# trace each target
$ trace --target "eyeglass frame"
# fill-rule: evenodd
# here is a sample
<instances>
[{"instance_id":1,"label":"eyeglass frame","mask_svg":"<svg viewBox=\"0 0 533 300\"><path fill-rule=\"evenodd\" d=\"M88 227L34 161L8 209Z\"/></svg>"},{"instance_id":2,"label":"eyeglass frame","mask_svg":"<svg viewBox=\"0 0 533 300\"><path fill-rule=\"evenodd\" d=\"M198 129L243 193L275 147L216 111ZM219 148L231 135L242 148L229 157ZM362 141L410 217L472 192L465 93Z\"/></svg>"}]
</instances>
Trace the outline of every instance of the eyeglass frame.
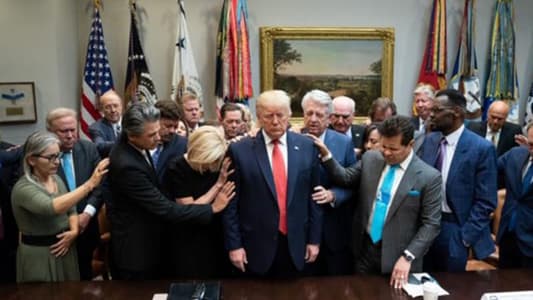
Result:
<instances>
[{"instance_id":1,"label":"eyeglass frame","mask_svg":"<svg viewBox=\"0 0 533 300\"><path fill-rule=\"evenodd\" d=\"M36 157L47 159L49 163L53 163L53 162L61 160L64 154L63 152L58 152L58 153L45 156L40 154L34 154L31 156Z\"/></svg>"}]
</instances>

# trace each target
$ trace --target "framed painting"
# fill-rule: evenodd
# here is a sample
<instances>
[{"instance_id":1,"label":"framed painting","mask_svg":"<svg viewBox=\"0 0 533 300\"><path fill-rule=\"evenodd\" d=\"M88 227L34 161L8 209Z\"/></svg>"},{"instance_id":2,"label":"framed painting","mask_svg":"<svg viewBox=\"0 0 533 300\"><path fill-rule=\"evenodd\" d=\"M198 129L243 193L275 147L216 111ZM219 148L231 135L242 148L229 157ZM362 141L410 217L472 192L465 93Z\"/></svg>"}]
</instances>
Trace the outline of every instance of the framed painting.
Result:
<instances>
[{"instance_id":1,"label":"framed painting","mask_svg":"<svg viewBox=\"0 0 533 300\"><path fill-rule=\"evenodd\" d=\"M37 121L34 82L10 82L8 83L0 83L0 124L34 123Z\"/></svg>"},{"instance_id":2,"label":"framed painting","mask_svg":"<svg viewBox=\"0 0 533 300\"><path fill-rule=\"evenodd\" d=\"M297 120L303 116L301 105L301 100L305 93L313 89L320 89L329 93L333 98L342 95L350 97L356 101L356 120L360 121L366 118L371 102L378 97L387 97L392 98L393 82L394 28L316 27L260 27L261 59L261 90L280 89L285 91L291 96L291 108L294 116Z\"/></svg>"}]
</instances>

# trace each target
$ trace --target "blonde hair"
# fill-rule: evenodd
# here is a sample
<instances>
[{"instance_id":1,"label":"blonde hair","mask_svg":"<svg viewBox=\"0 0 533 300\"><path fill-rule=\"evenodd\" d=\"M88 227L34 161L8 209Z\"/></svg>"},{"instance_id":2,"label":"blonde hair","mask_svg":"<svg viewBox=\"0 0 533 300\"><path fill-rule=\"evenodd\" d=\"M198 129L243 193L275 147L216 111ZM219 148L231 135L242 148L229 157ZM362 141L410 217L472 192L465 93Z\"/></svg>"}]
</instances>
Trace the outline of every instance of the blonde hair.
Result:
<instances>
[{"instance_id":1,"label":"blonde hair","mask_svg":"<svg viewBox=\"0 0 533 300\"><path fill-rule=\"evenodd\" d=\"M256 110L258 114L266 107L270 105L277 106L281 106L287 109L289 116L292 114L291 109L291 99L285 91L281 90L271 90L261 93L259 96L256 103Z\"/></svg>"},{"instance_id":2,"label":"blonde hair","mask_svg":"<svg viewBox=\"0 0 533 300\"><path fill-rule=\"evenodd\" d=\"M47 130L52 131L52 126L54 121L61 118L69 116L72 117L77 120L77 113L73 110L69 108L64 108L60 107L50 111L47 115L46 120L46 126Z\"/></svg>"},{"instance_id":3,"label":"blonde hair","mask_svg":"<svg viewBox=\"0 0 533 300\"><path fill-rule=\"evenodd\" d=\"M186 159L192 169L198 172L203 173L207 171L216 172L220 170L221 164L227 149L227 144L221 131L215 127L211 126L201 126L190 135L188 141L188 149Z\"/></svg>"}]
</instances>

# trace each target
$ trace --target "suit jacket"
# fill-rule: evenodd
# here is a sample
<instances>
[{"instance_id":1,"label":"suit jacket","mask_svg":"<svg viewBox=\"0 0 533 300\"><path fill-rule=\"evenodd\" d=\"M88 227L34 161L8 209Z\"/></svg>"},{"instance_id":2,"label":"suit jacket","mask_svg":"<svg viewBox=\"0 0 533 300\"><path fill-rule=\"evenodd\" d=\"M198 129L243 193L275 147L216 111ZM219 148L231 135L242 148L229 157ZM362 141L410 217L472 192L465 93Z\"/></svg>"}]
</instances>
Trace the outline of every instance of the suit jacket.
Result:
<instances>
[{"instance_id":1,"label":"suit jacket","mask_svg":"<svg viewBox=\"0 0 533 300\"><path fill-rule=\"evenodd\" d=\"M522 134L522 128L518 125L509 122L505 122L501 130L499 138L497 147L496 148L498 158L512 148L519 145L515 141L514 136L518 134ZM482 121L478 122L468 122L468 128L485 139L487 132L487 121Z\"/></svg>"},{"instance_id":2,"label":"suit jacket","mask_svg":"<svg viewBox=\"0 0 533 300\"><path fill-rule=\"evenodd\" d=\"M157 275L162 273L159 268L161 264L163 231L165 222L180 222L187 221L203 223L208 223L212 216L212 209L210 205L195 205L185 206L179 205L165 197L160 190L158 178L152 164L150 154L146 150L145 154L151 162L148 162L141 152L128 143L124 134L110 153L109 182L112 195L113 211L111 215L112 249L113 260L118 269Z\"/></svg>"},{"instance_id":3,"label":"suit jacket","mask_svg":"<svg viewBox=\"0 0 533 300\"><path fill-rule=\"evenodd\" d=\"M101 158L95 145L87 140L80 140L74 144L72 151L72 159L74 170L76 187L80 186L88 180L92 175L94 170ZM98 186L83 199L77 203L76 207L78 214L82 213L87 205L93 206L96 210L97 213L103 203L101 186ZM92 218L83 234L86 236L91 247L95 247L99 239L99 231L96 213ZM57 174L63 181L70 192L66 179L63 167L60 165Z\"/></svg>"},{"instance_id":4,"label":"suit jacket","mask_svg":"<svg viewBox=\"0 0 533 300\"><path fill-rule=\"evenodd\" d=\"M168 165L172 159L179 157L186 153L187 149L187 139L178 135L174 135L174 137L167 143L165 143L163 148L159 156L158 161L156 167L158 179L161 184L163 181L163 175L164 175Z\"/></svg>"},{"instance_id":5,"label":"suit jacket","mask_svg":"<svg viewBox=\"0 0 533 300\"><path fill-rule=\"evenodd\" d=\"M442 192L442 180L439 172L427 165L414 154L412 160L405 171L390 205L384 225L382 239L381 272L390 273L393 269L396 262L406 249L417 258L412 262L411 272L418 272L422 270L423 257L440 231ZM339 184L353 187L358 190L358 196L353 223L353 237L352 242L355 259L359 256L362 250L363 240L376 197L377 190L382 172L386 165L382 155L379 151L367 151L356 165L346 169L342 168L334 159L328 160L324 164L334 181Z\"/></svg>"},{"instance_id":6,"label":"suit jacket","mask_svg":"<svg viewBox=\"0 0 533 300\"><path fill-rule=\"evenodd\" d=\"M363 142L364 144L365 134L365 126L359 125L352 125L351 127L352 139L352 143L354 148L363 149L364 147Z\"/></svg>"},{"instance_id":7,"label":"suit jacket","mask_svg":"<svg viewBox=\"0 0 533 300\"><path fill-rule=\"evenodd\" d=\"M414 127L415 131L418 131L420 126L420 118L418 116L414 116L412 117L411 118L411 123Z\"/></svg>"},{"instance_id":8,"label":"suit jacket","mask_svg":"<svg viewBox=\"0 0 533 300\"><path fill-rule=\"evenodd\" d=\"M94 169L100 160L101 158L95 145L89 141L83 140L79 140L74 146L72 150L72 159L74 167L76 187L80 186L92 176ZM81 214L88 203L98 210L102 206L103 202L101 195L101 191L100 187L97 187L86 197L77 203L77 212ZM58 170L58 174L65 183L65 185L69 190L64 171L62 165Z\"/></svg>"},{"instance_id":9,"label":"suit jacket","mask_svg":"<svg viewBox=\"0 0 533 300\"><path fill-rule=\"evenodd\" d=\"M496 207L497 201L497 175L496 152L491 143L465 128L458 141L450 167L446 185L446 199L459 223L463 241L472 246L477 258L482 259L494 252L495 246L491 237L490 222L490 215ZM439 145L442 135L439 131L426 135L421 151L421 158L430 165L435 166Z\"/></svg>"},{"instance_id":10,"label":"suit jacket","mask_svg":"<svg viewBox=\"0 0 533 300\"><path fill-rule=\"evenodd\" d=\"M529 257L533 257L533 184L523 193L523 180L522 175L530 157L528 149L524 147L514 147L498 159L498 171L505 183L506 193L505 203L502 212L500 224L497 237L497 243L501 240L502 236L508 229L513 213L515 213L515 219L516 223L515 232L518 242L518 246L522 254Z\"/></svg>"},{"instance_id":11,"label":"suit jacket","mask_svg":"<svg viewBox=\"0 0 533 300\"><path fill-rule=\"evenodd\" d=\"M102 118L89 126L89 133L93 141L96 145L102 157L107 157L112 147L115 143L117 139L112 125L106 118Z\"/></svg>"},{"instance_id":12,"label":"suit jacket","mask_svg":"<svg viewBox=\"0 0 533 300\"><path fill-rule=\"evenodd\" d=\"M275 186L263 135L260 131L255 137L248 137L230 145L229 152L235 171L232 177L236 184L236 195L223 213L223 220L225 236L225 243L227 250L245 249L248 261L247 269L254 273L263 274L268 271L276 255L279 219L279 212ZM311 140L304 136L288 131L287 136L287 163L288 167L287 178L287 219L289 252L295 267L299 270L303 270L306 244L320 244L322 231L322 208L312 200L311 195L315 186L319 184L319 176L318 153Z\"/></svg>"},{"instance_id":13,"label":"suit jacket","mask_svg":"<svg viewBox=\"0 0 533 300\"><path fill-rule=\"evenodd\" d=\"M340 187L335 185L329 180L327 172L322 166L320 169L320 183L327 189L331 189L335 195L335 207L332 207L329 203L321 206L324 210L323 242L321 247L327 247L332 251L346 250L349 249L349 241L345 238L349 236L350 228L351 212L347 209L352 207L347 204L352 198L352 189ZM324 139L324 142L332 154L333 158L341 165L345 167L352 165L356 162L355 155L351 141L348 137L333 130L327 129Z\"/></svg>"}]
</instances>

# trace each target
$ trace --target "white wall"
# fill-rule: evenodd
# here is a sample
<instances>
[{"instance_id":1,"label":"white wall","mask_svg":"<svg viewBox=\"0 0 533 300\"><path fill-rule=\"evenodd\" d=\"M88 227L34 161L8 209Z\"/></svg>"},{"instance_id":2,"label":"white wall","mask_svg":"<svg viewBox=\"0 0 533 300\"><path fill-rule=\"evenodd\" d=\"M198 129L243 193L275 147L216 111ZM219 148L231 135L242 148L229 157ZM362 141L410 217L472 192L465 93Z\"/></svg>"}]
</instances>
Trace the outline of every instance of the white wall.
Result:
<instances>
[{"instance_id":1,"label":"white wall","mask_svg":"<svg viewBox=\"0 0 533 300\"><path fill-rule=\"evenodd\" d=\"M0 125L0 137L4 140L16 143L22 143L28 134L36 130L45 128L44 118L47 111L58 106L64 106L76 108L79 95L79 78L77 31L77 2L69 0L39 1L23 0L0 0L0 82L35 81L37 116L37 124L15 125Z\"/></svg>"},{"instance_id":2,"label":"white wall","mask_svg":"<svg viewBox=\"0 0 533 300\"><path fill-rule=\"evenodd\" d=\"M43 118L49 109L59 106L78 107L79 103L81 68L86 49L92 13L90 5L92 0L73 1L69 0L0 0L0 81L36 81L36 87L39 122L34 125L0 126L0 136L8 141L21 142L31 130L44 128ZM411 92L416 83L426 39L432 0L338 0L320 1L298 0L248 0L250 43L251 47L253 83L255 94L259 93L260 80L259 67L259 43L258 34L260 26L361 26L394 27L396 32L394 63L394 98L401 114L409 114L411 105ZM160 99L169 95L177 17L177 5L175 0L137 0L138 7L143 10L141 36L149 67ZM216 35L222 0L185 0L191 38L197 64L206 98L208 118L214 115L214 97ZM104 6L102 13L105 37L116 88L121 94L124 86L129 26L128 0L103 0ZM520 100L523 108L533 78L533 20L531 16L533 0L515 0L517 45L518 76L520 84ZM495 0L478 0L476 14L478 63L483 87L486 79L487 59L489 52L490 36ZM448 69L450 74L455 57L464 2L457 0L448 1Z\"/></svg>"}]
</instances>

